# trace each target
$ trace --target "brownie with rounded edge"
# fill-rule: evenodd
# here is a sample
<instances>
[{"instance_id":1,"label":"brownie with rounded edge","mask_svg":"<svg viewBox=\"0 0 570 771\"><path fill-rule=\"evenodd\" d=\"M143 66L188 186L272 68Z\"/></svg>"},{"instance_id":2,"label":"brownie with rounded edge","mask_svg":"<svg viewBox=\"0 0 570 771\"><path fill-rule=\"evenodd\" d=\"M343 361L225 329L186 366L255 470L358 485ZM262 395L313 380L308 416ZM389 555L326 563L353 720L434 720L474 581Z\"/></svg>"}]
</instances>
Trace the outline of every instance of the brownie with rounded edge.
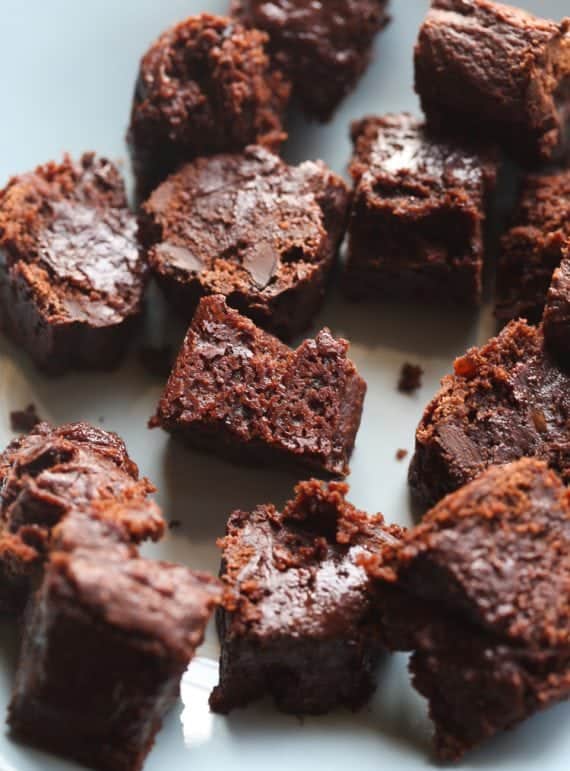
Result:
<instances>
[{"instance_id":1,"label":"brownie with rounded edge","mask_svg":"<svg viewBox=\"0 0 570 771\"><path fill-rule=\"evenodd\" d=\"M187 19L167 30L155 41L141 60L132 108L128 138L139 198L144 200L155 186L183 162L209 154L239 151L251 143L277 150L286 137L282 124L282 117L289 98L290 85L272 64L265 50L268 35L258 30L248 30L234 20L208 14L202 14Z\"/></svg>"},{"instance_id":2,"label":"brownie with rounded edge","mask_svg":"<svg viewBox=\"0 0 570 771\"><path fill-rule=\"evenodd\" d=\"M489 737L515 725L540 710L570 696L570 494L556 474L541 460L525 458L506 465L492 467L466 486L444 498L416 528L404 534L396 548L386 548L367 563L378 590L379 623L387 646L394 650L413 650L410 665L414 685L428 700L435 727L435 747L441 759L454 760Z\"/></svg>"},{"instance_id":3,"label":"brownie with rounded edge","mask_svg":"<svg viewBox=\"0 0 570 771\"><path fill-rule=\"evenodd\" d=\"M513 218L512 226L502 238L497 273L497 296L496 317L503 323L515 318L524 318L531 323L538 323L541 319L553 272L560 264L564 248L570 244L570 170L562 170L555 173L527 175L522 182L518 205Z\"/></svg>"},{"instance_id":4,"label":"brownie with rounded edge","mask_svg":"<svg viewBox=\"0 0 570 771\"><path fill-rule=\"evenodd\" d=\"M424 509L432 505L445 495L470 481L490 465L502 464L528 455L544 460L561 475L565 482L570 482L570 444L568 440L568 417L570 413L570 374L561 369L545 347L542 329L529 326L523 321L513 321L497 336L480 348L473 348L454 362L454 373L443 378L440 390L426 409L416 432L416 444L409 477L412 493L420 507Z\"/></svg>"},{"instance_id":5,"label":"brownie with rounded edge","mask_svg":"<svg viewBox=\"0 0 570 771\"><path fill-rule=\"evenodd\" d=\"M47 550L51 529L66 516L73 507L88 507L100 501L121 501L124 505L119 512L132 542L139 542L148 538L158 540L164 532L165 524L158 506L148 497L155 489L146 478L140 479L137 466L129 457L124 443L116 434L97 428L87 423L72 423L55 428L42 422L28 434L13 441L0 456L0 613L16 613L22 610L30 590L31 583L41 570Z\"/></svg>"},{"instance_id":6,"label":"brownie with rounded edge","mask_svg":"<svg viewBox=\"0 0 570 771\"><path fill-rule=\"evenodd\" d=\"M349 255L344 280L345 291L353 298L403 299L435 303L476 305L480 302L484 248L482 228L485 219L487 199L494 187L497 173L497 154L492 150L485 150L432 135L422 122L405 113L363 118L351 126L355 150L350 169L354 182L354 199L349 225Z\"/></svg>"},{"instance_id":7,"label":"brownie with rounded edge","mask_svg":"<svg viewBox=\"0 0 570 771\"><path fill-rule=\"evenodd\" d=\"M347 356L348 342L335 338L324 328L315 338L306 340L296 349L290 348L226 305L223 297L214 295L201 301L150 425L160 426L195 448L218 453L239 463L272 464L296 468L308 468L330 476L345 476L360 422L366 385Z\"/></svg>"},{"instance_id":8,"label":"brownie with rounded edge","mask_svg":"<svg viewBox=\"0 0 570 771\"><path fill-rule=\"evenodd\" d=\"M253 319L256 323L283 338L289 339L306 328L320 306L326 281L343 237L348 210L349 196L345 182L320 162L306 162L297 167L288 166L275 155L259 146L250 146L241 154L227 154L198 159L184 166L159 186L142 207L139 234L152 268L170 304L190 321L201 296L222 293L230 305Z\"/></svg>"},{"instance_id":9,"label":"brownie with rounded edge","mask_svg":"<svg viewBox=\"0 0 570 771\"><path fill-rule=\"evenodd\" d=\"M121 519L113 502L114 513L97 520L75 511L55 529L43 579L27 610L22 648L7 722L16 738L104 771L140 771L166 713L178 698L180 680L202 639L207 622L222 594L217 579L175 564L139 559L114 522Z\"/></svg>"},{"instance_id":10,"label":"brownie with rounded edge","mask_svg":"<svg viewBox=\"0 0 570 771\"><path fill-rule=\"evenodd\" d=\"M560 267L554 272L550 288L547 296L547 300L543 318L543 326L545 341L548 348L556 358L559 364L567 370L570 366L570 239L564 250Z\"/></svg>"},{"instance_id":11,"label":"brownie with rounded edge","mask_svg":"<svg viewBox=\"0 0 570 771\"><path fill-rule=\"evenodd\" d=\"M233 0L232 13L247 26L263 30L269 34L269 49L276 61L293 83L293 92L306 114L321 121L328 121L344 98L354 88L370 61L373 42L377 33L388 21L386 10L388 0L291 0Z\"/></svg>"},{"instance_id":12,"label":"brownie with rounded edge","mask_svg":"<svg viewBox=\"0 0 570 771\"><path fill-rule=\"evenodd\" d=\"M570 18L559 23L542 19L518 8L485 0L432 0L431 8L421 28L415 51L415 87L428 120L433 126L471 136L475 124L478 134L502 145L506 151L525 163L547 160L565 151L570 115Z\"/></svg>"},{"instance_id":13,"label":"brownie with rounded edge","mask_svg":"<svg viewBox=\"0 0 570 771\"><path fill-rule=\"evenodd\" d=\"M362 706L374 691L376 670L381 652L369 580L357 561L363 556L397 540L402 530L396 526L386 526L381 515L370 516L346 502L347 485L332 482L328 486L315 479L296 486L295 497L280 512L271 504L257 507L253 512L236 511L230 517L225 538L220 541L222 552L221 576L234 596L227 608L218 610L218 626L222 648L219 684L210 697L212 709L224 713L269 694L279 709L296 714L320 714L339 706L355 709Z\"/></svg>"},{"instance_id":14,"label":"brownie with rounded edge","mask_svg":"<svg viewBox=\"0 0 570 771\"><path fill-rule=\"evenodd\" d=\"M124 184L116 167L107 160L86 152L76 163L67 154L61 163L48 163L27 174L13 177L0 193L0 328L31 356L38 367L50 374L60 374L73 369L111 369L119 363L132 336L141 313L147 268L136 243L136 220L128 209Z\"/></svg>"}]
</instances>

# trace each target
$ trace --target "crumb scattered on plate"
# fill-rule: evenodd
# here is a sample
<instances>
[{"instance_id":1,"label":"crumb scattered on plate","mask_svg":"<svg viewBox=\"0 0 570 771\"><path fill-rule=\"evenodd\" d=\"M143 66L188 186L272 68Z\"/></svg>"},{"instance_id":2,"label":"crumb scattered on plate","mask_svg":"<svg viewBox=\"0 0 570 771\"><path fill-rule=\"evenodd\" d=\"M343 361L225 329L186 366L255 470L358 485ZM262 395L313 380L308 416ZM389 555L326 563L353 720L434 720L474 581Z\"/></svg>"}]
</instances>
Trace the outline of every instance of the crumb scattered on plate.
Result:
<instances>
[{"instance_id":1,"label":"crumb scattered on plate","mask_svg":"<svg viewBox=\"0 0 570 771\"><path fill-rule=\"evenodd\" d=\"M398 390L403 393L413 393L421 387L422 381L423 369L418 365L405 362L402 366L398 383Z\"/></svg>"},{"instance_id":2,"label":"crumb scattered on plate","mask_svg":"<svg viewBox=\"0 0 570 771\"><path fill-rule=\"evenodd\" d=\"M10 412L10 423L12 431L18 433L26 433L30 431L41 422L41 418L38 416L35 404L31 403L22 410L17 410Z\"/></svg>"}]
</instances>

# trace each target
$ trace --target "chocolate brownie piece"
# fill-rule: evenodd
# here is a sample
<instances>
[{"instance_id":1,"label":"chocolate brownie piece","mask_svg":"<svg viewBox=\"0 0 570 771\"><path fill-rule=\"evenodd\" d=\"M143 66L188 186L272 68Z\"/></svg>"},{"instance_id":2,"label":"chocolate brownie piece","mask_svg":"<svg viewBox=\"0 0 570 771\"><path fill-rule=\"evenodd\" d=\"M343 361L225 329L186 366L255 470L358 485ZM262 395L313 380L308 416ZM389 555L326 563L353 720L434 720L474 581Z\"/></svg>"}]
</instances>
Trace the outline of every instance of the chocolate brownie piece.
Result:
<instances>
[{"instance_id":1,"label":"chocolate brownie piece","mask_svg":"<svg viewBox=\"0 0 570 771\"><path fill-rule=\"evenodd\" d=\"M201 301L151 423L151 427L160 426L194 447L219 453L241 463L268 464L314 469L325 475L345 476L360 422L366 385L347 356L348 342L335 338L324 328L315 338L306 340L294 351L225 304L223 297L211 296Z\"/></svg>"},{"instance_id":2,"label":"chocolate brownie piece","mask_svg":"<svg viewBox=\"0 0 570 771\"><path fill-rule=\"evenodd\" d=\"M485 0L432 0L432 6L421 28L415 51L415 85L428 120L435 126L470 136L476 124L478 134L501 144L505 150L524 162L550 159L563 151L566 142L570 115L570 18L558 23L541 19L517 8Z\"/></svg>"},{"instance_id":3,"label":"chocolate brownie piece","mask_svg":"<svg viewBox=\"0 0 570 771\"><path fill-rule=\"evenodd\" d=\"M415 453L410 469L410 485L417 502L424 509L435 503L446 494L468 482L490 465L501 464L526 456L534 456L544 460L561 475L565 482L570 482L570 445L568 441L568 416L570 412L570 374L561 369L545 349L542 329L529 326L523 321L513 321L500 334L480 348L473 348L454 362L454 373L443 378L440 390L426 409L416 433Z\"/></svg>"},{"instance_id":4,"label":"chocolate brownie piece","mask_svg":"<svg viewBox=\"0 0 570 771\"><path fill-rule=\"evenodd\" d=\"M570 366L570 239L564 251L560 267L554 272L551 285L548 294L543 320L543 330L546 345L558 362L560 366L567 370Z\"/></svg>"},{"instance_id":5,"label":"chocolate brownie piece","mask_svg":"<svg viewBox=\"0 0 570 771\"><path fill-rule=\"evenodd\" d=\"M277 62L293 83L293 93L307 114L322 121L329 120L340 103L353 88L368 65L375 35L389 20L386 12L387 0L271 0L233 0L232 7L233 14L246 25L266 31L270 37L269 49Z\"/></svg>"},{"instance_id":6,"label":"chocolate brownie piece","mask_svg":"<svg viewBox=\"0 0 570 771\"><path fill-rule=\"evenodd\" d=\"M125 517L124 524L132 541L138 542L148 538L156 540L162 536L165 526L160 510L147 496L155 490L147 479L139 479L137 466L129 457L124 443L117 435L84 423L67 424L57 428L42 422L27 435L14 440L0 456L0 613L17 613L23 608L33 579L41 569L48 546L50 531L74 507L88 506L100 500L118 500L131 503L122 510Z\"/></svg>"},{"instance_id":7,"label":"chocolate brownie piece","mask_svg":"<svg viewBox=\"0 0 570 771\"><path fill-rule=\"evenodd\" d=\"M141 310L147 269L136 244L136 221L128 209L124 185L116 167L105 159L86 152L77 163L66 155L60 164L48 163L29 173L13 177L0 193L0 325L9 337L28 352L38 367L51 374L60 374L72 369L110 369L118 364L132 335Z\"/></svg>"},{"instance_id":8,"label":"chocolate brownie piece","mask_svg":"<svg viewBox=\"0 0 570 771\"><path fill-rule=\"evenodd\" d=\"M386 526L381 515L370 517L345 501L346 485L332 482L329 486L315 480L298 484L295 497L280 513L273 505L261 505L252 512L236 511L230 517L225 538L219 542L223 551L221 576L235 596L227 609L218 610L218 626L222 648L219 686L212 693L210 704L215 711L226 712L269 694L281 710L298 714L320 714L339 706L355 709L364 704L374 691L376 667L381 651L368 578L358 563L359 558L387 543L395 543L401 528Z\"/></svg>"},{"instance_id":9,"label":"chocolate brownie piece","mask_svg":"<svg viewBox=\"0 0 570 771\"><path fill-rule=\"evenodd\" d=\"M497 168L494 151L482 151L432 136L421 122L406 113L375 118L369 117L353 124L352 133L355 149L350 171L355 183L354 200L349 225L349 256L344 278L345 290L350 297L394 298L433 303L457 303L475 305L480 303L484 246L482 232L487 197L494 186Z\"/></svg>"},{"instance_id":10,"label":"chocolate brownie piece","mask_svg":"<svg viewBox=\"0 0 570 771\"><path fill-rule=\"evenodd\" d=\"M427 698L435 727L435 748L442 759L454 760L489 737L516 724L538 711L570 695L570 496L558 477L540 460L525 458L503 466L491 467L472 482L443 499L416 528L403 535L400 544L379 554L370 572L378 578L379 620L387 644L394 650L413 650L410 667L415 687Z\"/></svg>"},{"instance_id":11,"label":"chocolate brownie piece","mask_svg":"<svg viewBox=\"0 0 570 771\"><path fill-rule=\"evenodd\" d=\"M222 293L230 305L252 318L256 323L283 338L290 338L307 327L320 305L326 280L344 234L348 208L348 190L342 179L328 170L322 162L306 162L297 167L288 166L272 153L260 147L250 146L243 153L202 158L183 167L157 188L142 208L139 233L153 270L170 303L190 321L201 296Z\"/></svg>"},{"instance_id":12,"label":"chocolate brownie piece","mask_svg":"<svg viewBox=\"0 0 570 771\"><path fill-rule=\"evenodd\" d=\"M503 236L497 274L497 299L496 316L502 323L521 316L531 323L538 323L541 319L548 290L554 270L560 265L563 250L570 242L570 170L545 175L531 174L523 180L517 209L513 218L512 228Z\"/></svg>"},{"instance_id":13,"label":"chocolate brownie piece","mask_svg":"<svg viewBox=\"0 0 570 771\"><path fill-rule=\"evenodd\" d=\"M265 51L268 36L259 30L247 30L233 19L203 14L187 19L164 32L153 44L142 58L135 90L128 137L139 197L144 199L154 187L184 161L215 153L239 151L250 144L258 144L277 150L287 136L282 127L282 116L289 98L290 85L272 65Z\"/></svg>"},{"instance_id":14,"label":"chocolate brownie piece","mask_svg":"<svg viewBox=\"0 0 570 771\"><path fill-rule=\"evenodd\" d=\"M12 733L20 739L103 771L138 771L151 748L165 714L178 697L180 679L204 635L205 626L222 592L216 579L181 566L137 558L108 522L98 522L91 517L81 522L72 514L56 529L42 582L30 601L25 622L24 637L8 719ZM89 544L85 538L85 528L89 528Z\"/></svg>"}]
</instances>

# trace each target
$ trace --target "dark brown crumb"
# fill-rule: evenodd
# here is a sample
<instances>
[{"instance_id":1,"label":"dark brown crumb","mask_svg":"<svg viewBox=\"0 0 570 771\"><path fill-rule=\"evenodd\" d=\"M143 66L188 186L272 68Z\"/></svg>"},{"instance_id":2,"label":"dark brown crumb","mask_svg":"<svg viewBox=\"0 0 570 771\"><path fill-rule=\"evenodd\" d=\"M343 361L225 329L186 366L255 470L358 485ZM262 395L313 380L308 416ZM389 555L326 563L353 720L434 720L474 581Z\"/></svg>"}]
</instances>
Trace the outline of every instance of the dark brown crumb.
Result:
<instances>
[{"instance_id":1,"label":"dark brown crumb","mask_svg":"<svg viewBox=\"0 0 570 771\"><path fill-rule=\"evenodd\" d=\"M40 417L38 416L35 405L31 402L25 409L13 411L10 414L10 422L12 431L19 433L26 433L32 430L37 425L42 422Z\"/></svg>"},{"instance_id":2,"label":"dark brown crumb","mask_svg":"<svg viewBox=\"0 0 570 771\"><path fill-rule=\"evenodd\" d=\"M423 369L418 365L416 365L406 362L402 366L398 383L398 390L403 393L412 393L421 387L422 381Z\"/></svg>"},{"instance_id":3,"label":"dark brown crumb","mask_svg":"<svg viewBox=\"0 0 570 771\"><path fill-rule=\"evenodd\" d=\"M176 529L180 527L181 527L181 521L177 519L173 519L168 522L168 526L170 530Z\"/></svg>"},{"instance_id":4,"label":"dark brown crumb","mask_svg":"<svg viewBox=\"0 0 570 771\"><path fill-rule=\"evenodd\" d=\"M406 458L408 454L408 450L404 449L398 449L396 453L396 460L401 461Z\"/></svg>"},{"instance_id":5,"label":"dark brown crumb","mask_svg":"<svg viewBox=\"0 0 570 771\"><path fill-rule=\"evenodd\" d=\"M149 374L156 377L166 378L170 373L173 364L174 354L172 347L168 345L162 346L156 346L148 345L140 348L139 353L139 359L142 365Z\"/></svg>"}]
</instances>

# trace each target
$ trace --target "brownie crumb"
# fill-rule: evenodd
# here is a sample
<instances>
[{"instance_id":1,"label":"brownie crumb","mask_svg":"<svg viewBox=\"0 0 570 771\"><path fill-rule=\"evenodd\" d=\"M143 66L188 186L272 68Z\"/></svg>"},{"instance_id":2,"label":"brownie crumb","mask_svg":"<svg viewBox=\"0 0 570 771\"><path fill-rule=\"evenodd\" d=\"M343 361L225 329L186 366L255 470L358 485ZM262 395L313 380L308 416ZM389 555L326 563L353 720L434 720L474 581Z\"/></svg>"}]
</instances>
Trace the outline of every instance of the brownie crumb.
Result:
<instances>
[{"instance_id":1,"label":"brownie crumb","mask_svg":"<svg viewBox=\"0 0 570 771\"><path fill-rule=\"evenodd\" d=\"M170 530L173 530L181 527L181 521L177 519L174 519L169 521L168 526Z\"/></svg>"},{"instance_id":2,"label":"brownie crumb","mask_svg":"<svg viewBox=\"0 0 570 771\"><path fill-rule=\"evenodd\" d=\"M404 460L407 456L409 452L405 449L398 449L396 453L396 460L400 461Z\"/></svg>"},{"instance_id":3,"label":"brownie crumb","mask_svg":"<svg viewBox=\"0 0 570 771\"><path fill-rule=\"evenodd\" d=\"M19 433L26 433L30 431L42 422L40 417L39 417L35 406L32 402L25 409L12 411L10 414L10 422L12 431Z\"/></svg>"},{"instance_id":4,"label":"brownie crumb","mask_svg":"<svg viewBox=\"0 0 570 771\"><path fill-rule=\"evenodd\" d=\"M403 393L413 393L421 387L422 381L423 370L420 366L406 362L402 367L398 383L398 390Z\"/></svg>"},{"instance_id":5,"label":"brownie crumb","mask_svg":"<svg viewBox=\"0 0 570 771\"><path fill-rule=\"evenodd\" d=\"M170 374L174 358L173 348L169 345L161 346L156 346L148 345L140 348L139 353L139 359L141 364L150 376L165 378Z\"/></svg>"}]
</instances>

